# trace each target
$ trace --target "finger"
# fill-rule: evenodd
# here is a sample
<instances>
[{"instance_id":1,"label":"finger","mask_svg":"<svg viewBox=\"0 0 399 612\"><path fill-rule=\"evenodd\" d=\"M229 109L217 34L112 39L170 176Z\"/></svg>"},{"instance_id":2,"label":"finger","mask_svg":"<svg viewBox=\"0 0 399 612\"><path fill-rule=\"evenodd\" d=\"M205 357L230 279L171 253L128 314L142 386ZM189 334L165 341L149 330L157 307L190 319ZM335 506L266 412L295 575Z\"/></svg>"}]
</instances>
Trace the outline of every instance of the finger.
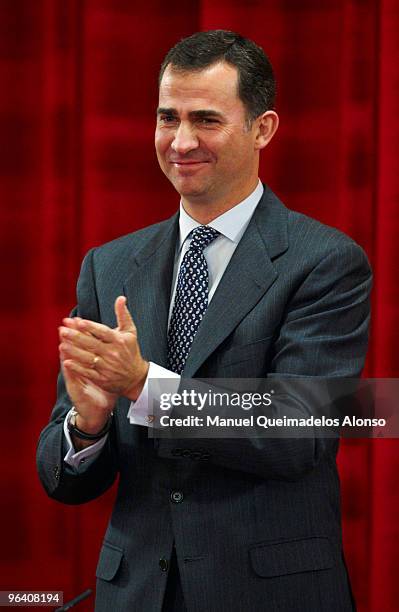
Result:
<instances>
[{"instance_id":1,"label":"finger","mask_svg":"<svg viewBox=\"0 0 399 612\"><path fill-rule=\"evenodd\" d=\"M115 312L119 330L123 332L129 332L134 333L136 332L136 328L130 313L127 307L127 301L125 296L119 296L115 302Z\"/></svg>"},{"instance_id":2,"label":"finger","mask_svg":"<svg viewBox=\"0 0 399 612\"><path fill-rule=\"evenodd\" d=\"M74 345L64 340L59 347L61 352L63 356L63 360L68 359L72 359L78 362L82 365L90 368L97 367L100 361L100 357L88 351Z\"/></svg>"},{"instance_id":3,"label":"finger","mask_svg":"<svg viewBox=\"0 0 399 612\"><path fill-rule=\"evenodd\" d=\"M72 329L79 330L79 328L79 323L84 320L80 317L77 316L73 318L68 317L63 319L63 322L65 326ZM84 331L84 329L80 330L82 333L86 333L86 335L93 335L88 331Z\"/></svg>"},{"instance_id":4,"label":"finger","mask_svg":"<svg viewBox=\"0 0 399 612\"><path fill-rule=\"evenodd\" d=\"M78 323L78 330L84 333L88 333L97 339L103 342L108 343L113 342L115 338L114 333L112 329L105 325L88 320L82 318Z\"/></svg>"},{"instance_id":5,"label":"finger","mask_svg":"<svg viewBox=\"0 0 399 612\"><path fill-rule=\"evenodd\" d=\"M104 347L103 343L99 339L95 338L90 334L81 331L61 326L59 329L59 336L61 343L65 341L70 343L77 347L78 347L93 353L101 353Z\"/></svg>"},{"instance_id":6,"label":"finger","mask_svg":"<svg viewBox=\"0 0 399 612\"><path fill-rule=\"evenodd\" d=\"M65 326L72 329L78 329L77 325L78 323L81 319L80 317L67 317L62 320L62 321L64 325Z\"/></svg>"},{"instance_id":7,"label":"finger","mask_svg":"<svg viewBox=\"0 0 399 612\"><path fill-rule=\"evenodd\" d=\"M66 371L71 372L76 376L76 375L84 379L87 379L97 384L102 378L101 374L94 369L86 367L76 361L71 359L68 359L63 362L63 366Z\"/></svg>"},{"instance_id":8,"label":"finger","mask_svg":"<svg viewBox=\"0 0 399 612\"><path fill-rule=\"evenodd\" d=\"M68 385L76 386L77 385L82 385L84 382L84 378L82 377L69 367L68 361L66 368L64 365L66 360L65 360L61 362L61 366L64 377L67 384Z\"/></svg>"},{"instance_id":9,"label":"finger","mask_svg":"<svg viewBox=\"0 0 399 612\"><path fill-rule=\"evenodd\" d=\"M59 346L59 353L61 364L66 358L67 360L67 356L64 350L62 349L61 348L61 343Z\"/></svg>"}]
</instances>

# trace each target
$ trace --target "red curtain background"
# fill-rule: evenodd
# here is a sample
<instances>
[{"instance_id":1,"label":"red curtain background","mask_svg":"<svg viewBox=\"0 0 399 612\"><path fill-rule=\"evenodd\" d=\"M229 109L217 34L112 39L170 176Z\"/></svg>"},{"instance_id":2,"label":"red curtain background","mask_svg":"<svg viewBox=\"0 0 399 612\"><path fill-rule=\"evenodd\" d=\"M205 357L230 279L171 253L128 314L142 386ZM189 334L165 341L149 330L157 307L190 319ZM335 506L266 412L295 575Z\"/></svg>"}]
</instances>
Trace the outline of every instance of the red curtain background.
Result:
<instances>
[{"instance_id":1,"label":"red curtain background","mask_svg":"<svg viewBox=\"0 0 399 612\"><path fill-rule=\"evenodd\" d=\"M55 396L55 381L58 368L57 326L75 303L75 284L81 260L88 248L171 215L178 205L178 196L158 169L153 144L158 69L165 52L180 38L202 29L223 28L237 30L262 44L274 64L279 84L278 108L282 127L261 160L261 175L287 205L346 231L366 249L375 274L371 341L366 373L370 377L399 377L399 294L397 264L399 253L399 175L397 168L399 148L399 3L395 0L194 0L188 2L151 0L141 3L126 0L0 0L0 221L3 276L1 374L2 382L1 444L2 464L0 589L63 589L66 600L94 584L95 566L105 525L113 504L114 490L85 507L68 507L46 499L35 472L35 447L40 430L47 421ZM342 445L339 459L343 490L344 535L347 558L360 612L389 612L399 609L399 583L397 576L399 557L399 444L397 440L351 440ZM79 609L93 609L92 601Z\"/></svg>"}]
</instances>

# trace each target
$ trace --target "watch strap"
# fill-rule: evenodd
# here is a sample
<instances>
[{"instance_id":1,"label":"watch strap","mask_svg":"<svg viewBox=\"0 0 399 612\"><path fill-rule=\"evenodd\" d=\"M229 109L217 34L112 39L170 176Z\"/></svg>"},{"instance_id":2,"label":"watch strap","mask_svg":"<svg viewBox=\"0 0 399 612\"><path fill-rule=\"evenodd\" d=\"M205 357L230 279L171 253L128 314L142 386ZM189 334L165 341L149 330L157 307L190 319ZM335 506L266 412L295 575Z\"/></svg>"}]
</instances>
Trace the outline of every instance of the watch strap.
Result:
<instances>
[{"instance_id":1,"label":"watch strap","mask_svg":"<svg viewBox=\"0 0 399 612\"><path fill-rule=\"evenodd\" d=\"M69 433L75 436L80 439L90 441L95 441L100 439L106 435L109 431L112 425L112 412L109 417L107 422L103 429L99 432L95 434L92 434L85 432L77 427L75 423L78 413L74 408L68 421L68 429Z\"/></svg>"}]
</instances>

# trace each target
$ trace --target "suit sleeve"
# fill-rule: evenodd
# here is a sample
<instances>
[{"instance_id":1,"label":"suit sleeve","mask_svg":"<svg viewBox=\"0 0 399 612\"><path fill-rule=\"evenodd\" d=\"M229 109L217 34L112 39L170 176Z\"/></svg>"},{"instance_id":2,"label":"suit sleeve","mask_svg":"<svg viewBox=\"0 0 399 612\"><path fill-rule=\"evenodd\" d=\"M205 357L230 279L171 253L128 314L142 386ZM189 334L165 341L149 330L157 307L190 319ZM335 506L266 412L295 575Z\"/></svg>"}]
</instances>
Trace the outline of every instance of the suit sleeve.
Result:
<instances>
[{"instance_id":1,"label":"suit sleeve","mask_svg":"<svg viewBox=\"0 0 399 612\"><path fill-rule=\"evenodd\" d=\"M276 339L269 370L264 376L280 379L295 377L351 378L359 376L364 364L367 348L370 311L371 270L365 254L359 246L347 239L343 245L330 251L321 258L294 293L286 306L283 321ZM160 456L181 461L203 460L233 470L238 470L266 478L290 480L298 480L314 469L326 452L336 452L336 440L321 438L257 438L209 439L159 440L158 452ZM177 453L176 448L184 446L184 453ZM313 414L318 410L311 407L309 413Z\"/></svg>"},{"instance_id":2,"label":"suit sleeve","mask_svg":"<svg viewBox=\"0 0 399 612\"><path fill-rule=\"evenodd\" d=\"M57 401L51 415L50 422L41 433L38 443L37 452L37 466L40 479L48 495L58 501L69 504L77 504L86 502L95 498L102 494L114 483L118 470L116 447L116 432L114 426L111 430L106 443L100 453L93 459L89 460L79 468L73 468L64 462L64 457L67 451L63 429L64 420L72 405L66 390L63 375L60 371L57 387ZM71 316L79 316L99 322L99 312L92 267L93 250L88 253L83 262L78 284L78 306L73 311Z\"/></svg>"}]
</instances>

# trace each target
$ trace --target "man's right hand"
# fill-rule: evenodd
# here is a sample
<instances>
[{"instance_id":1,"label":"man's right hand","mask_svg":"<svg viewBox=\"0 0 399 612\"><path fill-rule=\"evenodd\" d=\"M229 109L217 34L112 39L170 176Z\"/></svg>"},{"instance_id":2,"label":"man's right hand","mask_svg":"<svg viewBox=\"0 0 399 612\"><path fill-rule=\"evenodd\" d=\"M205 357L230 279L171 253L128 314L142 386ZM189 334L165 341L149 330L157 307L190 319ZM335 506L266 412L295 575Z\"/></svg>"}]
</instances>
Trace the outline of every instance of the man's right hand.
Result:
<instances>
[{"instance_id":1,"label":"man's right hand","mask_svg":"<svg viewBox=\"0 0 399 612\"><path fill-rule=\"evenodd\" d=\"M95 434L101 431L105 426L111 414L117 399L117 395L103 390L92 381L85 378L79 375L70 368L63 367L63 372L67 391L72 402L78 414L76 418L76 427L87 433ZM74 446L80 449L90 445L92 442L81 440L74 437ZM70 327L76 327L80 319L78 317L70 320ZM62 367L66 356L60 346L60 357ZM60 344L63 340L60 336Z\"/></svg>"}]
</instances>

